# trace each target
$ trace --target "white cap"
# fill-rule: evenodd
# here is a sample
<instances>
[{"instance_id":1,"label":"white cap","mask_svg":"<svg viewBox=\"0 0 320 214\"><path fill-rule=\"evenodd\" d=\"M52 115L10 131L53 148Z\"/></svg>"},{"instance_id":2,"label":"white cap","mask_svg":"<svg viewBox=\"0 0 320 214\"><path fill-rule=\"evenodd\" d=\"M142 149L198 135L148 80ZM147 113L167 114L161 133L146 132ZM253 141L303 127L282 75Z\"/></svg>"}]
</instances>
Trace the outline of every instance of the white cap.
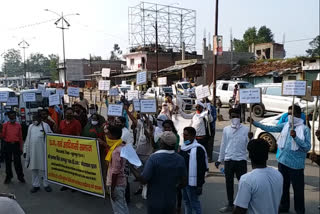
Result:
<instances>
[{"instance_id":1,"label":"white cap","mask_svg":"<svg viewBox=\"0 0 320 214\"><path fill-rule=\"evenodd\" d=\"M203 106L201 107L206 108L204 104L204 102L203 104L200 100L196 100L195 104L198 105Z\"/></svg>"}]
</instances>

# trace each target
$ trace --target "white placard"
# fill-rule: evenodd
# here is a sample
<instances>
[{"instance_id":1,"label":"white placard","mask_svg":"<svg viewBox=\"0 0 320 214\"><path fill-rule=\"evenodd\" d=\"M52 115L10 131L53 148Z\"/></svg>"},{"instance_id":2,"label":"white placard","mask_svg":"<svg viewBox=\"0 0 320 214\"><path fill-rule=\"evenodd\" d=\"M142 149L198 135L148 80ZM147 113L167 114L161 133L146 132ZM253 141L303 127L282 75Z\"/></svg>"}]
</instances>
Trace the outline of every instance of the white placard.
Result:
<instances>
[{"instance_id":1,"label":"white placard","mask_svg":"<svg viewBox=\"0 0 320 214\"><path fill-rule=\"evenodd\" d=\"M128 97L128 99L129 101L135 99L139 99L139 91L137 90L129 90L127 91Z\"/></svg>"},{"instance_id":2,"label":"white placard","mask_svg":"<svg viewBox=\"0 0 320 214\"><path fill-rule=\"evenodd\" d=\"M100 80L98 85L98 89L102 91L106 91L110 90L110 86L111 82L110 80Z\"/></svg>"},{"instance_id":3,"label":"white placard","mask_svg":"<svg viewBox=\"0 0 320 214\"><path fill-rule=\"evenodd\" d=\"M155 99L145 99L140 101L140 105L141 113L155 113L157 112L157 108L156 101Z\"/></svg>"},{"instance_id":4,"label":"white placard","mask_svg":"<svg viewBox=\"0 0 320 214\"><path fill-rule=\"evenodd\" d=\"M107 115L110 116L122 116L123 110L123 105L121 104L109 104L108 107L108 111Z\"/></svg>"},{"instance_id":5,"label":"white placard","mask_svg":"<svg viewBox=\"0 0 320 214\"><path fill-rule=\"evenodd\" d=\"M59 105L60 103L60 95L58 94L53 94L55 95L50 95L49 98L49 106Z\"/></svg>"},{"instance_id":6,"label":"white placard","mask_svg":"<svg viewBox=\"0 0 320 214\"><path fill-rule=\"evenodd\" d=\"M140 109L140 100L136 99L133 100L134 111L140 111L141 107Z\"/></svg>"},{"instance_id":7,"label":"white placard","mask_svg":"<svg viewBox=\"0 0 320 214\"><path fill-rule=\"evenodd\" d=\"M45 91L45 85L43 84L38 84L38 91L43 92L41 91Z\"/></svg>"},{"instance_id":8,"label":"white placard","mask_svg":"<svg viewBox=\"0 0 320 214\"><path fill-rule=\"evenodd\" d=\"M173 94L176 95L177 94L176 87L173 83L172 88Z\"/></svg>"},{"instance_id":9,"label":"white placard","mask_svg":"<svg viewBox=\"0 0 320 214\"><path fill-rule=\"evenodd\" d=\"M205 86L201 85L199 87L198 85L195 89L195 91L197 99L202 99L207 97L211 95L209 88L209 86Z\"/></svg>"},{"instance_id":10,"label":"white placard","mask_svg":"<svg viewBox=\"0 0 320 214\"><path fill-rule=\"evenodd\" d=\"M282 95L285 96L305 96L306 94L306 81L283 81L282 86Z\"/></svg>"},{"instance_id":11,"label":"white placard","mask_svg":"<svg viewBox=\"0 0 320 214\"><path fill-rule=\"evenodd\" d=\"M3 103L7 102L9 96L9 92L7 91L3 91L1 92L0 93L0 103L5 102Z\"/></svg>"},{"instance_id":12,"label":"white placard","mask_svg":"<svg viewBox=\"0 0 320 214\"><path fill-rule=\"evenodd\" d=\"M6 103L7 106L17 106L18 104L18 97L9 97Z\"/></svg>"},{"instance_id":13,"label":"white placard","mask_svg":"<svg viewBox=\"0 0 320 214\"><path fill-rule=\"evenodd\" d=\"M42 92L42 97L49 97L50 95L50 91L45 90L43 91Z\"/></svg>"},{"instance_id":14,"label":"white placard","mask_svg":"<svg viewBox=\"0 0 320 214\"><path fill-rule=\"evenodd\" d=\"M56 94L57 94L61 97L65 96L64 95L64 89L56 89Z\"/></svg>"},{"instance_id":15,"label":"white placard","mask_svg":"<svg viewBox=\"0 0 320 214\"><path fill-rule=\"evenodd\" d=\"M109 96L118 96L119 95L119 91L118 88L111 88L109 91Z\"/></svg>"},{"instance_id":16,"label":"white placard","mask_svg":"<svg viewBox=\"0 0 320 214\"><path fill-rule=\"evenodd\" d=\"M79 92L80 92L79 88L73 87L68 87L68 91L67 89L68 93L68 96L73 97L79 97Z\"/></svg>"},{"instance_id":17,"label":"white placard","mask_svg":"<svg viewBox=\"0 0 320 214\"><path fill-rule=\"evenodd\" d=\"M167 77L159 77L158 79L158 83L159 87L161 85L167 85Z\"/></svg>"},{"instance_id":18,"label":"white placard","mask_svg":"<svg viewBox=\"0 0 320 214\"><path fill-rule=\"evenodd\" d=\"M23 101L26 102L35 102L36 100L36 94L34 93L23 93Z\"/></svg>"},{"instance_id":19,"label":"white placard","mask_svg":"<svg viewBox=\"0 0 320 214\"><path fill-rule=\"evenodd\" d=\"M242 104L246 104L261 103L261 88L250 88L248 89L240 89L240 103Z\"/></svg>"},{"instance_id":20,"label":"white placard","mask_svg":"<svg viewBox=\"0 0 320 214\"><path fill-rule=\"evenodd\" d=\"M138 72L136 76L136 85L142 85L147 83L147 71L141 71L143 72Z\"/></svg>"},{"instance_id":21,"label":"white placard","mask_svg":"<svg viewBox=\"0 0 320 214\"><path fill-rule=\"evenodd\" d=\"M207 85L202 88L203 94L205 97L209 97L211 94L209 88L209 86Z\"/></svg>"},{"instance_id":22,"label":"white placard","mask_svg":"<svg viewBox=\"0 0 320 214\"><path fill-rule=\"evenodd\" d=\"M70 97L66 94L65 93L63 99L64 97L64 103L70 103Z\"/></svg>"},{"instance_id":23,"label":"white placard","mask_svg":"<svg viewBox=\"0 0 320 214\"><path fill-rule=\"evenodd\" d=\"M109 68L103 68L102 71L101 75L103 76L101 77L110 77L111 69Z\"/></svg>"}]
</instances>

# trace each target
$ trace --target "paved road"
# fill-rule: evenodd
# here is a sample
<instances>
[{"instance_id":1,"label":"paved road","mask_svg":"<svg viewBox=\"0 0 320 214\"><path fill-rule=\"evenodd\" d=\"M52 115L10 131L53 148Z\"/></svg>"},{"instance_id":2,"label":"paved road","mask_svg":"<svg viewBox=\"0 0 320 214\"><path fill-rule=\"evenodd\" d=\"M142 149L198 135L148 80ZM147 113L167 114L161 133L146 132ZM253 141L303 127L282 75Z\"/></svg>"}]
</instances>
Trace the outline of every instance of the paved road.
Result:
<instances>
[{"instance_id":1,"label":"paved road","mask_svg":"<svg viewBox=\"0 0 320 214\"><path fill-rule=\"evenodd\" d=\"M5 177L4 170L4 165L0 170L0 192L10 192L16 194L18 201L26 212L32 214L89 214L112 213L110 202L107 200L87 195L80 192L73 193L69 191L65 192L59 192L60 187L56 185L52 185L53 189L53 193L47 193L43 190L35 194L31 194L29 191L31 187L31 174L29 170L24 169L26 176L27 184L21 184L14 179L10 185L4 185L3 182ZM225 182L222 174L215 168L213 164L210 164L210 171L205 183L203 194L201 197L202 205L204 214L212 214L219 213L218 210L225 204L226 200ZM319 167L307 160L305 172L305 193L307 214L318 214L319 196ZM142 200L140 196L132 196L132 200L129 205L130 213L137 214L146 213L145 201ZM215 158L217 158L221 137L223 127L229 125L230 121L221 121L217 123L216 137L214 151L215 149ZM178 116L178 119L175 123L181 127L187 126L191 122ZM274 154L270 153L269 158L268 165L276 167L277 165ZM291 191L291 213L293 213L293 196ZM137 187L138 183L133 183L131 188L133 192ZM227 109L222 109L222 114L224 115L224 119L227 119L226 115ZM250 162L247 170L251 170ZM104 108L101 113L105 114Z\"/></svg>"}]
</instances>

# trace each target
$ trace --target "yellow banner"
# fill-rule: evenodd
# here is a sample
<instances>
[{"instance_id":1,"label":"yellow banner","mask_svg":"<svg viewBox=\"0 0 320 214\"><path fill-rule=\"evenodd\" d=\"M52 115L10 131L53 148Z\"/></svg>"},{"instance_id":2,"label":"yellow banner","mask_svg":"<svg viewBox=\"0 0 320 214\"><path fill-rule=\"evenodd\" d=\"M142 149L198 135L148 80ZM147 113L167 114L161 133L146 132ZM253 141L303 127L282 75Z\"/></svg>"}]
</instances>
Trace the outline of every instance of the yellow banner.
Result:
<instances>
[{"instance_id":1,"label":"yellow banner","mask_svg":"<svg viewBox=\"0 0 320 214\"><path fill-rule=\"evenodd\" d=\"M46 172L48 181L65 186L100 197L105 197L105 191L102 176L98 143L96 139L73 136L53 134L46 134Z\"/></svg>"}]
</instances>

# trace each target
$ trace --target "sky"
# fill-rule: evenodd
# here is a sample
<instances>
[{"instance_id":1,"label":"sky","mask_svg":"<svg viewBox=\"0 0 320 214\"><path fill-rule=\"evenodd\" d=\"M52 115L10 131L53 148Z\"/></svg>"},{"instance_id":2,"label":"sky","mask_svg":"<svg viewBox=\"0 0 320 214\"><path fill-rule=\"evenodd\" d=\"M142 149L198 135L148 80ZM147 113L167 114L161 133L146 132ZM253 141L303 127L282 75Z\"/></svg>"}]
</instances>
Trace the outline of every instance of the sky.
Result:
<instances>
[{"instance_id":1,"label":"sky","mask_svg":"<svg viewBox=\"0 0 320 214\"><path fill-rule=\"evenodd\" d=\"M52 53L62 56L62 39L61 30L57 29L54 23L58 16L43 9L49 9L63 14L79 13L79 16L70 16L66 18L71 25L69 29L65 31L65 38L66 58L89 58L89 54L105 58L109 57L114 43L118 43L124 52L128 52L128 7L139 4L140 0L27 0L1 1L0 14L0 54L11 48L19 49L18 43L24 39L31 45L26 50L26 55L37 52L47 55ZM308 43L319 34L319 0L270 0L266 1L258 0L219 0L219 34L224 36L223 42L224 50L228 50L230 46L230 36L231 28L233 37L240 39L247 28L254 26L258 27L265 25L273 31L275 42L282 43L284 37L287 57L291 57L305 55L305 50L309 48ZM148 2L170 5L196 10L196 44L196 49L201 55L201 45L204 32L213 34L214 24L215 0L148 0ZM0 63L4 62L0 56Z\"/></svg>"}]
</instances>

